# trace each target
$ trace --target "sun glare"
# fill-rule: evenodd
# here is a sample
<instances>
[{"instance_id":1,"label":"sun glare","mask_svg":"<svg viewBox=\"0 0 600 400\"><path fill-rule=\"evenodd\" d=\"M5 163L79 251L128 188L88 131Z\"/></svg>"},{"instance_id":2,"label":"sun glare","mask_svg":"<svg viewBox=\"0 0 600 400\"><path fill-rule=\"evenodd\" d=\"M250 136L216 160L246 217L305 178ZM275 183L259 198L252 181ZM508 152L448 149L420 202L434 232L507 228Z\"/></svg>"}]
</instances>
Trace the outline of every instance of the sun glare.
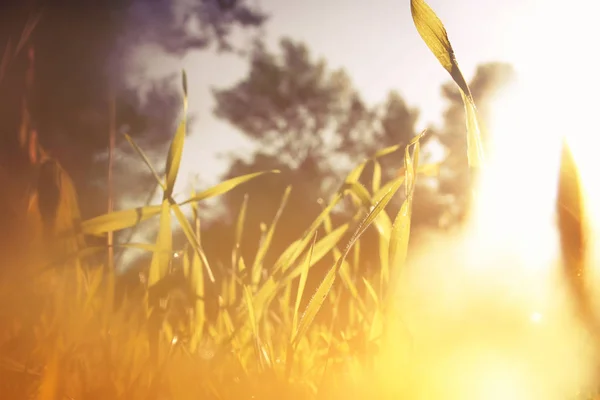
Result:
<instances>
[{"instance_id":1,"label":"sun glare","mask_svg":"<svg viewBox=\"0 0 600 400\"><path fill-rule=\"evenodd\" d=\"M535 98L521 83L517 82L498 96L492 104L492 117L488 128L491 151L487 155L487 162L478 187L474 216L472 223L480 248L490 252L491 248L505 252L509 250L518 253L524 264L531 268L549 265L550 260L557 255L551 250L555 245L555 235L552 227L559 163L561 132L541 127Z\"/></svg>"}]
</instances>

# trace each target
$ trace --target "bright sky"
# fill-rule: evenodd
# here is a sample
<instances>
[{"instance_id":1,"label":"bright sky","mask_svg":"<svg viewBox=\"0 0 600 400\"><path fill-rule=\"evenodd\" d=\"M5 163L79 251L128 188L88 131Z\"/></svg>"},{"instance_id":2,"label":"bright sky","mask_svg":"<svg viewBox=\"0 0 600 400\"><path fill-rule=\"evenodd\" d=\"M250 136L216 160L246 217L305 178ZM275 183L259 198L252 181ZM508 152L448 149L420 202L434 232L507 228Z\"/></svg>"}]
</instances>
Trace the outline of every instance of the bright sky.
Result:
<instances>
[{"instance_id":1,"label":"bright sky","mask_svg":"<svg viewBox=\"0 0 600 400\"><path fill-rule=\"evenodd\" d=\"M443 106L439 88L449 77L419 37L411 18L409 0L382 0L375 2L359 0L255 0L271 17L265 28L268 40L273 47L282 35L304 41L315 55L325 57L332 68L344 67L364 97L371 102L382 101L389 90L398 89L408 102L421 110L420 128L440 117ZM536 51L532 44L537 38L542 21L556 33L556 18L570 18L564 9L567 3L556 0L430 0L429 3L444 23L464 74L470 79L477 64L490 61L509 61L521 72L537 74L543 49ZM188 148L194 155L186 156L183 168L202 171L202 180L215 181L226 165L219 157L221 153L251 148L233 128L212 117L213 101L209 90L210 86L225 87L246 75L247 63L232 56L218 56L205 51L189 54L181 60L169 60L148 51L138 60L147 66L149 74L155 76L178 71L182 66L187 70L190 90L190 111L198 117ZM575 0L570 4L588 4L588 0ZM557 53L555 49L546 47L545 51ZM561 52L569 50L562 45Z\"/></svg>"}]
</instances>

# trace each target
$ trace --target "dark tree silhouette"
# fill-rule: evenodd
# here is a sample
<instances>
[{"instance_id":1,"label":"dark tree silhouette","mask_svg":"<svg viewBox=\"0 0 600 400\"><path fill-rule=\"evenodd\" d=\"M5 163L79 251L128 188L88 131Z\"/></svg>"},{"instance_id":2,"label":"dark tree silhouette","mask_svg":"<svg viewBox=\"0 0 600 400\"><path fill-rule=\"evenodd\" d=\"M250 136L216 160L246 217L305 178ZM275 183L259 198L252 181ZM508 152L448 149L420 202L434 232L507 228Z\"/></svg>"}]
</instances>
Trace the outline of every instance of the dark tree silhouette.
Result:
<instances>
[{"instance_id":1,"label":"dark tree silhouette","mask_svg":"<svg viewBox=\"0 0 600 400\"><path fill-rule=\"evenodd\" d=\"M27 18L41 11L41 19L30 37L31 52L27 49L16 55L6 70L5 78L0 84L0 132L3 160L9 159L15 147L19 123L21 119L21 101L24 88L24 73L28 64L27 56L31 54L35 57L34 80L29 105L33 126L38 132L40 142L59 158L79 186L79 192L87 198L82 201L85 214L101 212L95 205L99 190L87 184L95 180L89 178L96 168L107 169L93 156L107 148L109 95L111 87L116 96L117 128L129 126L132 134L145 135L156 134L152 144L163 143L173 131L166 132L156 128L170 126L180 107L179 93L170 86L162 85L162 93L154 91L148 101L141 101L131 94L138 89L127 87L125 79L130 70L128 56L141 44L152 44L169 53L179 55L193 49L236 50L231 37L235 30L259 27L267 17L245 0L224 3L217 0L184 1L158 0L112 0L99 2L86 0L32 0L3 2L0 8L0 46L16 47L19 35ZM13 160L5 165L15 165Z\"/></svg>"}]
</instances>

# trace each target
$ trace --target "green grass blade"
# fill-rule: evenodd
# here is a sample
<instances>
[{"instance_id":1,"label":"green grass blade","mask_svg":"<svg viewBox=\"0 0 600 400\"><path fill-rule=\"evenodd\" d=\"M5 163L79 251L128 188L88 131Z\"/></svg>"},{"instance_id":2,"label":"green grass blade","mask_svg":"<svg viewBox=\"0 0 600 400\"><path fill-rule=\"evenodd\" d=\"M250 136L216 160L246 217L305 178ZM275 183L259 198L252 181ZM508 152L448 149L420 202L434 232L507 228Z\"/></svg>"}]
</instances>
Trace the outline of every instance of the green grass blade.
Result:
<instances>
[{"instance_id":1,"label":"green grass blade","mask_svg":"<svg viewBox=\"0 0 600 400\"><path fill-rule=\"evenodd\" d=\"M427 3L423 0L411 0L411 12L416 29L425 43L443 67L450 75L459 88L464 102L467 119L467 132L468 154L469 165L473 167L479 167L483 161L484 155L481 140L480 129L475 105L471 93L457 62L454 51L449 40L445 27L441 21Z\"/></svg>"},{"instance_id":2,"label":"green grass blade","mask_svg":"<svg viewBox=\"0 0 600 400\"><path fill-rule=\"evenodd\" d=\"M279 170L269 170L271 171L266 171L254 173L249 174L233 178L220 183L196 195L191 198L179 203L179 205L185 205L189 203L202 201L208 198L214 197L225 193L233 189L242 184L260 176L271 173L279 173Z\"/></svg>"}]
</instances>

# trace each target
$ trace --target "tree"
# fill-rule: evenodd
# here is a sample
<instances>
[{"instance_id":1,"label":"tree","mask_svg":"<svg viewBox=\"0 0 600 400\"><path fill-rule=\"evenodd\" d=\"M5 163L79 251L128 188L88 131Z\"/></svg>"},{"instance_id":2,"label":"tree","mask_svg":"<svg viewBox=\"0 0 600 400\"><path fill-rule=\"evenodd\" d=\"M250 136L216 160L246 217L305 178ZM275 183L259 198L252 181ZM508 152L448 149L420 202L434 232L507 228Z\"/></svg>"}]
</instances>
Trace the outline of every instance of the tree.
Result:
<instances>
[{"instance_id":1,"label":"tree","mask_svg":"<svg viewBox=\"0 0 600 400\"><path fill-rule=\"evenodd\" d=\"M6 165L14 165L14 150L21 116L24 87L24 72L27 68L29 54L34 57L34 81L29 98L29 109L41 143L53 153L60 153L60 161L73 176L78 185L80 194L87 195L83 201L88 215L103 211L93 206L94 199L102 198L97 185L91 186L89 176L99 169L106 170L106 164L95 160L94 155L106 149L109 122L108 112L111 87L115 94L117 109L116 122L117 128L129 125L131 134L145 135L156 134L157 130L147 128L154 122L162 126L173 124L171 119L178 115L181 102L173 100L174 89L170 86L162 85L163 93L154 92L149 101L140 101L131 95L137 88L128 88L125 77L131 73L128 63L130 54L141 44L153 44L168 53L180 54L193 49L207 49L214 44L219 51L236 50L231 36L236 27L246 29L258 27L264 23L266 16L245 0L230 2L215 0L186 1L154 0L115 0L103 1L34 0L26 1L3 2L0 8L0 44L10 50L16 48L19 33L28 17L41 11L41 17L29 39L31 46L13 59L0 89L0 134L4 160L11 159ZM161 116L162 122L152 117L163 109L147 109L158 104L169 109ZM166 142L167 136L162 131L153 144Z\"/></svg>"},{"instance_id":2,"label":"tree","mask_svg":"<svg viewBox=\"0 0 600 400\"><path fill-rule=\"evenodd\" d=\"M466 143L464 105L460 94L453 81L442 86L442 95L449 102L443 116L443 125L441 129L433 128L434 136L445 149L447 154L440 174L439 185L439 193L447 198L446 223L452 225L463 221L469 206L470 191L469 170L466 154ZM503 89L515 79L516 73L511 65L504 63L487 63L479 66L469 85L477 106L482 128L484 148L489 146L485 127L489 121L494 99Z\"/></svg>"},{"instance_id":3,"label":"tree","mask_svg":"<svg viewBox=\"0 0 600 400\"><path fill-rule=\"evenodd\" d=\"M415 134L414 126L418 113L405 102L397 92L391 92L384 103L373 106L367 105L353 86L351 80L343 70L330 70L323 59L314 59L305 45L286 38L281 40L279 54L268 51L263 44L258 44L251 53L249 74L230 88L213 90L216 101L215 114L231 124L257 143L257 152L249 159L233 156L231 166L225 178L266 169L276 168L283 171L280 175L254 181L226 195L224 200L231 219L242 204L244 192L249 194L247 227L254 232L247 237L260 237L259 225L271 223L287 184L292 184L292 193L278 226L279 232L271 246L275 257L301 235L321 209L317 199L328 200L331 193L339 188L345 175L360 162L371 157L385 146L407 143ZM382 160L383 180L395 174L402 165L403 153L397 152ZM253 258L258 243L245 243L245 257ZM361 182L370 188L370 182L366 179ZM371 171L365 170L366 177Z\"/></svg>"}]
</instances>

